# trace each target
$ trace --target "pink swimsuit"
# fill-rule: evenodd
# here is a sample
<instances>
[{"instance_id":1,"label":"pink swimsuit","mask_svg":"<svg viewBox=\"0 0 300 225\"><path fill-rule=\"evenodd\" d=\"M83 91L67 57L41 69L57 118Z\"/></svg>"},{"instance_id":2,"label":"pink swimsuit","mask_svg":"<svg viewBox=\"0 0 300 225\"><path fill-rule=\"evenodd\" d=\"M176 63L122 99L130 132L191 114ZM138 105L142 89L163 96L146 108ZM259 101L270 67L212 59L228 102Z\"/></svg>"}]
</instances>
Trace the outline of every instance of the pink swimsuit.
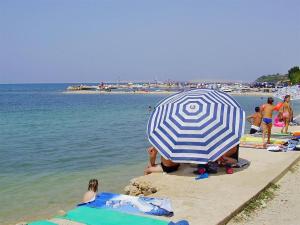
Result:
<instances>
[{"instance_id":1,"label":"pink swimsuit","mask_svg":"<svg viewBox=\"0 0 300 225\"><path fill-rule=\"evenodd\" d=\"M282 114L283 118L289 118L289 112L283 112Z\"/></svg>"}]
</instances>

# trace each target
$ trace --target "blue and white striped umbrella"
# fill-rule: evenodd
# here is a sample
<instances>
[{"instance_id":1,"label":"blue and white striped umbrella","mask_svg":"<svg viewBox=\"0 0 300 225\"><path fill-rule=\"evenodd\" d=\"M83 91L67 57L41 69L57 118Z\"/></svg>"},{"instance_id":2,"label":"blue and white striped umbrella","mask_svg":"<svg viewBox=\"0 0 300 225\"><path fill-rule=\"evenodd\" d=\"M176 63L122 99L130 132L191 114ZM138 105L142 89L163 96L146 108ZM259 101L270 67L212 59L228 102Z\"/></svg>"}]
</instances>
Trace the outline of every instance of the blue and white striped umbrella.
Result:
<instances>
[{"instance_id":1,"label":"blue and white striped umbrella","mask_svg":"<svg viewBox=\"0 0 300 225\"><path fill-rule=\"evenodd\" d=\"M147 131L148 138L150 142L160 153L164 158L169 159L175 162L204 164L210 161L214 161L226 152L239 143L240 139L244 132L245 122L245 113L238 103L231 97L225 93L219 91L206 89L197 89L178 93L163 100L157 105L148 122Z\"/></svg>"}]
</instances>

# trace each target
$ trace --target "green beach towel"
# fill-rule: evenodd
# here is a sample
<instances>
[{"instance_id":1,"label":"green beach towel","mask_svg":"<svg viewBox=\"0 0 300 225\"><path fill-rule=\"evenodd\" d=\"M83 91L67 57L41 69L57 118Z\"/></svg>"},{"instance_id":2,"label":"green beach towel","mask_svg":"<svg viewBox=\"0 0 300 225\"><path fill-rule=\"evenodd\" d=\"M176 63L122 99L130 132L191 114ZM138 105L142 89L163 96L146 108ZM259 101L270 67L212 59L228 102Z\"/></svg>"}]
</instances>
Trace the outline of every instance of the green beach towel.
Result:
<instances>
[{"instance_id":1,"label":"green beach towel","mask_svg":"<svg viewBox=\"0 0 300 225\"><path fill-rule=\"evenodd\" d=\"M47 221L34 221L36 222L32 222L27 225L56 225L58 224Z\"/></svg>"},{"instance_id":2,"label":"green beach towel","mask_svg":"<svg viewBox=\"0 0 300 225\"><path fill-rule=\"evenodd\" d=\"M97 208L83 207L78 207L72 210L71 210L64 216L59 218L62 218L82 223L89 225L167 225L170 223L167 221L160 220L149 218L150 217L145 217L134 215L124 213L108 209Z\"/></svg>"}]
</instances>

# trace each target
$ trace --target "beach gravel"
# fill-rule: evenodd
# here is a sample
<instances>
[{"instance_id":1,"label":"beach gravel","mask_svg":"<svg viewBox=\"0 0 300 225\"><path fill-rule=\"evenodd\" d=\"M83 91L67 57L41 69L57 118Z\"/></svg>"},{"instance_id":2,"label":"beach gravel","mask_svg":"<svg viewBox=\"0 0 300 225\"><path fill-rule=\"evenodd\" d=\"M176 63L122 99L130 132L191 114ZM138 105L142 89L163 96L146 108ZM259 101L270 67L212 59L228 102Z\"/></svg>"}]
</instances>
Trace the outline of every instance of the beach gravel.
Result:
<instances>
[{"instance_id":1,"label":"beach gravel","mask_svg":"<svg viewBox=\"0 0 300 225\"><path fill-rule=\"evenodd\" d=\"M229 225L266 225L300 225L300 209L299 211L300 203L300 162L298 162L293 168L289 170L287 174L278 181L279 189L275 191L275 198L270 201L266 203L265 207L262 207L256 211L248 218L242 221L236 221L234 217L228 224Z\"/></svg>"}]
</instances>

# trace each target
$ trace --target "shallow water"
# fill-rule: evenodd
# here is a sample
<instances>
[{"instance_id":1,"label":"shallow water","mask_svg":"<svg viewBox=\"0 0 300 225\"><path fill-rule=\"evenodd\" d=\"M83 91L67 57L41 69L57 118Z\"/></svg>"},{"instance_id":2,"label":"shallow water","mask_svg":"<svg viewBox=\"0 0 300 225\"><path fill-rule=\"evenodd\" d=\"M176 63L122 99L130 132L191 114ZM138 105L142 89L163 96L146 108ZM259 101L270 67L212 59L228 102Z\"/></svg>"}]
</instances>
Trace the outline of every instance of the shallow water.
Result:
<instances>
[{"instance_id":1,"label":"shallow water","mask_svg":"<svg viewBox=\"0 0 300 225\"><path fill-rule=\"evenodd\" d=\"M59 210L72 208L80 199L90 178L98 178L101 184L100 190L120 192L132 177L142 175L144 166L147 160L145 149L148 145L145 130L149 115L148 106L154 106L165 95L91 95L63 94L62 91L70 84L28 84L26 85L0 85L0 203L0 224L13 224L18 221L44 217L55 214ZM266 98L254 97L240 97L235 97L245 110L247 114L252 113L254 106L261 104L266 101ZM295 111L299 112L299 104L294 104Z\"/></svg>"}]
</instances>

